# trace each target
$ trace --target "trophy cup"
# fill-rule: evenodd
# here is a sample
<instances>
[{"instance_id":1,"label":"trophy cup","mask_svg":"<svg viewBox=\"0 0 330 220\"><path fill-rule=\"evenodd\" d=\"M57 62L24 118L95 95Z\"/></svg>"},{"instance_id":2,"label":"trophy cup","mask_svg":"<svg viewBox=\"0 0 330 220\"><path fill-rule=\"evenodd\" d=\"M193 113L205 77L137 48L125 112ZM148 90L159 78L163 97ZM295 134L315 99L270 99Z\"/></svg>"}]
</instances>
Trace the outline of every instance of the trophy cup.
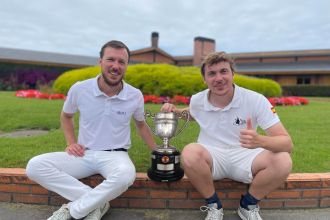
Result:
<instances>
[{"instance_id":1,"label":"trophy cup","mask_svg":"<svg viewBox=\"0 0 330 220\"><path fill-rule=\"evenodd\" d=\"M149 178L155 181L162 182L170 182L179 180L184 176L184 172L180 165L180 152L174 147L169 145L169 139L178 135L186 126L189 120L190 115L187 111L183 111L183 112L179 114L171 112L161 112L154 114L147 110L145 116L146 117L152 117L154 124L154 130L147 124L153 133L157 136L163 141L162 145L158 146L157 149L152 152L151 157L151 168L149 168L147 174ZM179 118L185 118L186 120L183 126L176 133Z\"/></svg>"}]
</instances>

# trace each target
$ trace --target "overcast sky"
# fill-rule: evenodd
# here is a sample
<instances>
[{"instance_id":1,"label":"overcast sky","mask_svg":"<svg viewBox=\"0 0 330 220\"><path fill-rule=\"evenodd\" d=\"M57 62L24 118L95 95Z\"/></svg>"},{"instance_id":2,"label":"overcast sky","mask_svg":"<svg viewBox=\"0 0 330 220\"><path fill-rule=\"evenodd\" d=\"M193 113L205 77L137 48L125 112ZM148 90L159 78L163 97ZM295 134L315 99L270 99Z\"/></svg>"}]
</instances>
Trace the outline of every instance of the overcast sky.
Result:
<instances>
[{"instance_id":1,"label":"overcast sky","mask_svg":"<svg viewBox=\"0 0 330 220\"><path fill-rule=\"evenodd\" d=\"M316 49L330 49L330 0L115 0L0 0L0 47L24 49L82 55L97 56L101 46L108 41L114 39L123 41L132 50L145 48L151 45L151 32L159 32L159 47L174 56L185 55L192 55L194 38L198 36L210 38L216 40L216 50L223 50L229 53Z\"/></svg>"}]
</instances>

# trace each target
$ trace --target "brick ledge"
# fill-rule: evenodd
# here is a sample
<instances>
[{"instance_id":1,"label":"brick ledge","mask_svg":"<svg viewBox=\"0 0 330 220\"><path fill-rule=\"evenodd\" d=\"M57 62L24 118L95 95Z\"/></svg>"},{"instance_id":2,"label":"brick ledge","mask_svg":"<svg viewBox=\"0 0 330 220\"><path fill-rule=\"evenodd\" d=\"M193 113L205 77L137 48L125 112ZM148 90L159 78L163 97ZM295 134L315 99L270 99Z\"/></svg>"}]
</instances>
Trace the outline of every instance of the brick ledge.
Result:
<instances>
[{"instance_id":1,"label":"brick ledge","mask_svg":"<svg viewBox=\"0 0 330 220\"><path fill-rule=\"evenodd\" d=\"M122 195L111 202L112 207L127 208L149 208L172 209L194 209L204 204L204 200L194 188L186 177L179 181L168 183L160 183L152 181L147 177L146 173L137 173L136 179L133 185ZM330 207L330 173L292 173L281 187L277 190L273 192L264 199L261 204L262 208L274 209L285 208L289 209L296 208L326 208ZM0 202L5 202L34 204L57 205L67 202L65 199L55 193L47 190L27 178L25 174L25 169L21 168L0 168ZM247 190L248 185L227 179L219 181L215 181L215 187L219 195L223 202L224 207L230 209L236 209L241 195ZM99 184L104 179L99 175L95 175L90 177L82 179L83 182L93 187Z\"/></svg>"}]
</instances>

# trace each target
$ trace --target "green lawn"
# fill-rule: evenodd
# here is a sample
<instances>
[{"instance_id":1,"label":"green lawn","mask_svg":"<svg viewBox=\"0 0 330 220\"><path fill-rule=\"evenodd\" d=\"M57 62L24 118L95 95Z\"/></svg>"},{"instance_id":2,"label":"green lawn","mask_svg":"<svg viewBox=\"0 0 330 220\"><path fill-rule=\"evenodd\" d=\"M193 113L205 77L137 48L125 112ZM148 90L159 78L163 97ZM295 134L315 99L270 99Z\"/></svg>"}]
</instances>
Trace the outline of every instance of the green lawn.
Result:
<instances>
[{"instance_id":1,"label":"green lawn","mask_svg":"<svg viewBox=\"0 0 330 220\"><path fill-rule=\"evenodd\" d=\"M4 137L0 137L0 167L25 167L28 160L35 155L47 152L58 151L63 151L65 144L64 138L59 126L59 115L63 104L63 100L44 100L15 98L13 92L0 92L0 132L8 132L23 129L46 129L50 131L48 134L35 137L10 138ZM289 132L293 140L295 147L292 155L294 163L293 172L330 172L330 137L329 133L330 119L329 115L330 109L330 98L310 98L310 104L305 106L298 106L276 107L277 111L283 123ZM146 145L144 145L140 137L136 135L134 126L132 126L132 147L129 152L139 172L145 172L150 165L150 153ZM185 144L195 141L199 131L198 125L192 121L185 130L177 137L171 140L171 144L181 150ZM148 104L144 107L154 112L159 111L161 105L154 105Z\"/></svg>"}]
</instances>

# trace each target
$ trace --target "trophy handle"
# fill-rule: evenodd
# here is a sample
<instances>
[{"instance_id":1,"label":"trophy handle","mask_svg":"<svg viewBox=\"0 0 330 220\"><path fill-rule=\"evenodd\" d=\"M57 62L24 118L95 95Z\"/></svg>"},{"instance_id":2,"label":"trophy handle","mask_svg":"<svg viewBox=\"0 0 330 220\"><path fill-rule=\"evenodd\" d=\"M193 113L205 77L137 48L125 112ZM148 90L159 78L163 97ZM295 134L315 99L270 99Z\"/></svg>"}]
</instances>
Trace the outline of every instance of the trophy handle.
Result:
<instances>
[{"instance_id":1,"label":"trophy handle","mask_svg":"<svg viewBox=\"0 0 330 220\"><path fill-rule=\"evenodd\" d=\"M186 127L190 119L190 115L188 111L185 110L180 113L177 113L178 118L183 119L181 118L185 118L186 120L183 126L176 132L175 136L176 136L182 132Z\"/></svg>"},{"instance_id":2,"label":"trophy handle","mask_svg":"<svg viewBox=\"0 0 330 220\"><path fill-rule=\"evenodd\" d=\"M152 114L150 110L146 110L144 115L146 124L155 136L157 136L156 132L154 131L148 123L147 120L148 117L151 117L154 121L155 115L156 114Z\"/></svg>"}]
</instances>

